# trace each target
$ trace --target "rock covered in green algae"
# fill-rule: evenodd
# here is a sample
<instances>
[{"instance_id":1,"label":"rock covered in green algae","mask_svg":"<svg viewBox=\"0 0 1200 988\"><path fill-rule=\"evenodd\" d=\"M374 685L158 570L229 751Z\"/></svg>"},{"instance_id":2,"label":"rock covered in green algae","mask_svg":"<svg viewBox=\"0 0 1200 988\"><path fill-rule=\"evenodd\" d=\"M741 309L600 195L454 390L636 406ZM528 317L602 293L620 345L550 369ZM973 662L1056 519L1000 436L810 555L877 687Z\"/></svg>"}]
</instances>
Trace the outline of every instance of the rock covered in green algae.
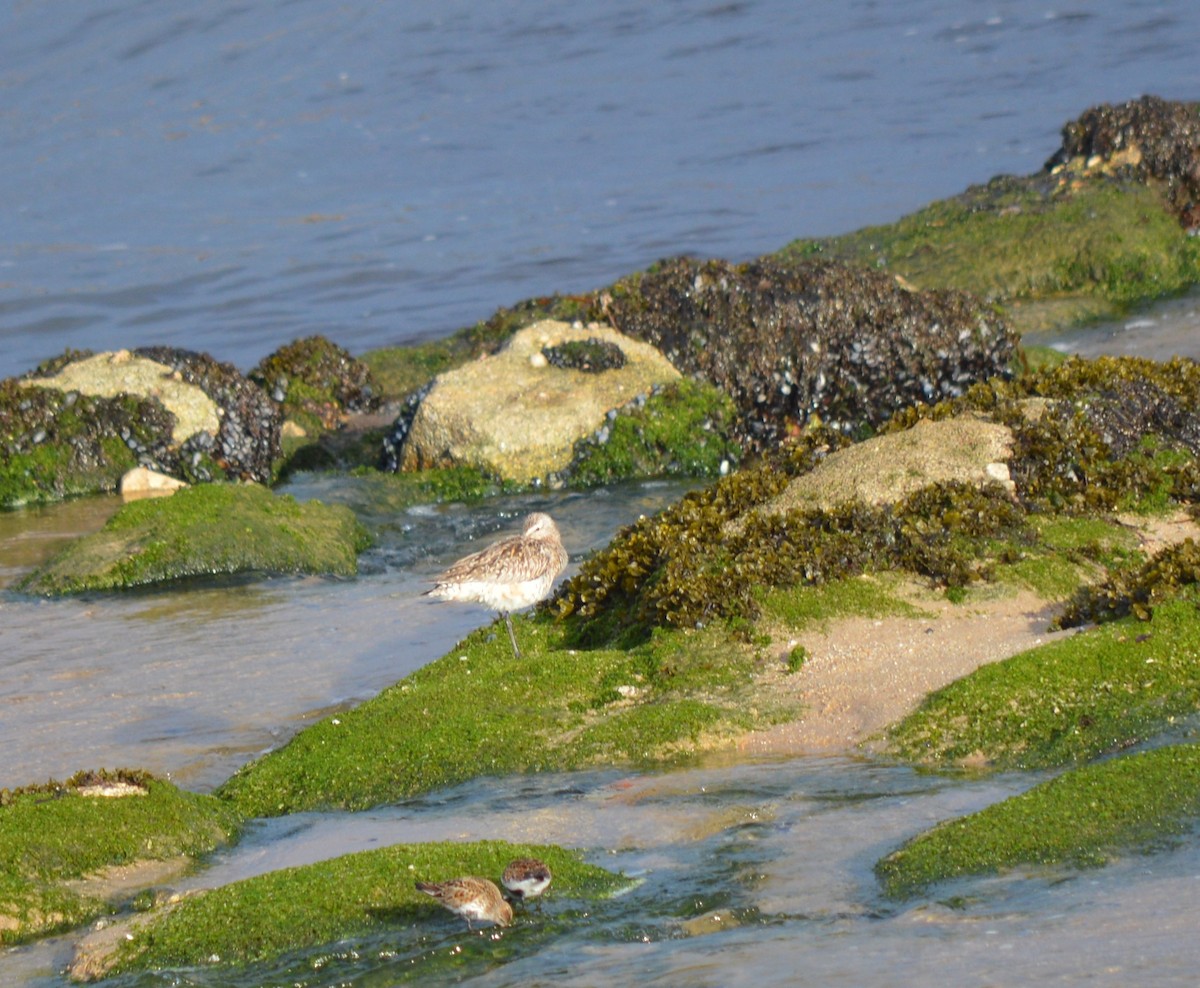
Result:
<instances>
[{"instance_id":1,"label":"rock covered in green algae","mask_svg":"<svg viewBox=\"0 0 1200 988\"><path fill-rule=\"evenodd\" d=\"M248 377L263 388L274 401L282 405L286 416L317 424L324 429L335 429L346 412L363 413L378 407L380 391L367 364L355 358L345 349L322 336L317 335L293 342L273 352L248 373Z\"/></svg>"},{"instance_id":2,"label":"rock covered in green algae","mask_svg":"<svg viewBox=\"0 0 1200 988\"><path fill-rule=\"evenodd\" d=\"M172 438L174 419L157 399L121 395L109 398L23 385L16 379L0 380L0 509L117 489L120 477L143 459L157 463L175 463L177 458Z\"/></svg>"},{"instance_id":3,"label":"rock covered in green algae","mask_svg":"<svg viewBox=\"0 0 1200 988\"><path fill-rule=\"evenodd\" d=\"M1017 342L998 313L967 294L951 291L922 292L905 289L887 275L835 262L802 258L786 263L767 258L743 264L677 258L619 282L602 295L605 314L621 332L657 346L681 372L712 382L732 397L741 415L740 439L768 450L813 416L841 431L855 433L886 421L893 413L915 402L934 402L962 394L972 383L1008 374Z\"/></svg>"},{"instance_id":4,"label":"rock covered in green algae","mask_svg":"<svg viewBox=\"0 0 1200 988\"><path fill-rule=\"evenodd\" d=\"M182 865L232 839L240 827L241 819L229 805L212 797L185 792L144 772L118 771L82 772L63 784L54 782L13 791L0 790L0 944L16 943L74 927L114 909L107 874L121 868L126 874L142 872L150 884L161 871L147 864L183 858Z\"/></svg>"},{"instance_id":5,"label":"rock covered in green algae","mask_svg":"<svg viewBox=\"0 0 1200 988\"><path fill-rule=\"evenodd\" d=\"M660 764L795 713L790 701L750 703L744 698L756 672L768 659L721 627L698 633L669 632L633 649L570 649L561 629L543 620L524 623L518 631L523 656L515 658L503 631L481 628L449 653L353 709L323 719L295 735L287 744L244 766L217 791L247 816L270 816L316 809L364 809L487 775L571 769L610 764Z\"/></svg>"},{"instance_id":6,"label":"rock covered in green algae","mask_svg":"<svg viewBox=\"0 0 1200 988\"><path fill-rule=\"evenodd\" d=\"M1005 539L1008 554L1037 550L1037 535L1028 518L1051 511L1075 514L1200 502L1200 474L1188 424L1200 415L1200 366L1190 361L1155 362L1133 358L1104 358L1094 361L1073 360L1010 383L995 381L974 386L959 400L905 410L884 428L888 433L911 429L922 419L941 420L966 414L982 416L1011 433L1010 483L984 488L952 483L922 488L894 505L872 506L855 499L826 508L798 505L777 514L759 510L848 441L830 430L811 430L764 466L734 475L623 531L561 587L556 600L559 613L572 616L584 641L602 642L625 634L644 635L656 626L688 627L718 619L756 617L760 587L824 582L871 569L900 568L954 588L985 578L997 559L996 538ZM1139 396L1120 417L1113 411L1127 392Z\"/></svg>"},{"instance_id":7,"label":"rock covered in green algae","mask_svg":"<svg viewBox=\"0 0 1200 988\"><path fill-rule=\"evenodd\" d=\"M578 853L550 845L511 844L500 840L465 843L400 844L273 872L191 895L167 907L87 938L78 947L68 973L77 980L94 980L120 972L186 967L270 964L275 972L283 954L301 955L345 939L385 936L392 954L413 946L427 952L427 926L435 927L444 920L439 906L414 888L414 880L441 880L466 874L485 876L498 882L505 865L515 858L532 856L546 862L554 877L551 898L598 900L630 886L628 878L583 862ZM311 959L297 961L311 973Z\"/></svg>"},{"instance_id":8,"label":"rock covered in green algae","mask_svg":"<svg viewBox=\"0 0 1200 988\"><path fill-rule=\"evenodd\" d=\"M1160 847L1191 828L1200 812L1200 746L1188 744L1164 747L1076 769L969 816L948 820L914 838L876 863L875 871L888 897L903 898L919 894L935 883L957 877L995 874L1019 866L1097 866L1123 853Z\"/></svg>"},{"instance_id":9,"label":"rock covered in green algae","mask_svg":"<svg viewBox=\"0 0 1200 988\"><path fill-rule=\"evenodd\" d=\"M312 502L300 503L288 496L278 496L260 485L216 483L182 489L170 497L126 503L99 532L76 540L16 586L22 592L52 595L138 586L189 577L246 572L354 575L357 553L368 544L367 536L348 508Z\"/></svg>"},{"instance_id":10,"label":"rock covered in green algae","mask_svg":"<svg viewBox=\"0 0 1200 988\"><path fill-rule=\"evenodd\" d=\"M949 199L938 201L887 226L871 227L836 237L795 241L775 255L784 260L817 255L864 265L897 275L920 288L960 288L1005 305L1009 323L1022 332L1045 330L1112 315L1135 301L1183 291L1200 280L1200 242L1185 229L1198 223L1197 191L1200 181L1200 104L1170 103L1152 96L1121 105L1096 107L1065 126L1063 144L1041 173L1023 177L1001 176Z\"/></svg>"},{"instance_id":11,"label":"rock covered in green algae","mask_svg":"<svg viewBox=\"0 0 1200 988\"><path fill-rule=\"evenodd\" d=\"M1200 228L1200 102L1171 102L1152 94L1120 104L1104 104L1088 109L1079 118L1064 125L1062 147L1045 165L1049 171L1082 158L1083 166L1094 168L1100 163L1129 168L1143 181L1155 179L1165 183L1169 203L1184 227Z\"/></svg>"},{"instance_id":12,"label":"rock covered in green algae","mask_svg":"<svg viewBox=\"0 0 1200 988\"><path fill-rule=\"evenodd\" d=\"M562 471L571 462L576 442L596 432L604 424L607 414L657 386L679 379L679 373L653 347L625 338L607 326L578 327L547 320L522 329L498 353L439 375L416 409L399 453L399 469L412 470L451 466L472 466L508 481L530 484ZM595 338L618 346L626 358L623 364L598 374L550 364L542 350Z\"/></svg>"},{"instance_id":13,"label":"rock covered in green algae","mask_svg":"<svg viewBox=\"0 0 1200 988\"><path fill-rule=\"evenodd\" d=\"M121 475L138 464L192 482L223 478L268 481L279 446L279 413L270 400L233 368L204 355L170 348L147 348L103 354L70 352L46 363L24 378L0 381L0 506L11 506L115 489Z\"/></svg>"},{"instance_id":14,"label":"rock covered in green algae","mask_svg":"<svg viewBox=\"0 0 1200 988\"><path fill-rule=\"evenodd\" d=\"M977 770L1044 769L1079 763L1122 749L1168 730L1178 718L1192 715L1200 706L1200 629L1194 599L1183 597L1157 607L1149 623L1128 618L1046 643L998 663L988 664L928 696L919 708L887 731L886 750L903 760L936 768L970 767Z\"/></svg>"}]
</instances>

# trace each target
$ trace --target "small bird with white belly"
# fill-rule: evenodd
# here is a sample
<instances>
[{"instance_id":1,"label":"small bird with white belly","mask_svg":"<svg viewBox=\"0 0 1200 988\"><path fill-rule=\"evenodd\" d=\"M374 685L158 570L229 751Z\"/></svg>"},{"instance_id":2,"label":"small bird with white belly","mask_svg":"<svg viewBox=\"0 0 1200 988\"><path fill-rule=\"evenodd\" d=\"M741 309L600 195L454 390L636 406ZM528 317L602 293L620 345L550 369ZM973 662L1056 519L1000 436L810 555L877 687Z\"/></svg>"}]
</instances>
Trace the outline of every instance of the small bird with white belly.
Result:
<instances>
[{"instance_id":1,"label":"small bird with white belly","mask_svg":"<svg viewBox=\"0 0 1200 988\"><path fill-rule=\"evenodd\" d=\"M522 532L499 540L479 551L464 557L434 579L434 587L424 594L447 600L483 603L497 611L505 620L515 657L521 656L511 620L511 612L531 606L547 597L556 579L566 566L568 559L557 527L549 515L536 511L525 518Z\"/></svg>"}]
</instances>

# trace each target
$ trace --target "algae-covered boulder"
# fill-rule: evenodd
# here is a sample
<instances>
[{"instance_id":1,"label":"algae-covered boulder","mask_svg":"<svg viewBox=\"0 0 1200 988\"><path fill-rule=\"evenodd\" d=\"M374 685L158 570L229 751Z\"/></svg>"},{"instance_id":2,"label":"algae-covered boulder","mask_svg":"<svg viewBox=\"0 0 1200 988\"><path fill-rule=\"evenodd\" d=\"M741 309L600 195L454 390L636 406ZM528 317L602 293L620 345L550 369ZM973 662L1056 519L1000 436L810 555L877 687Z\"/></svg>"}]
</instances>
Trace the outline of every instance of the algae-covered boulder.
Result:
<instances>
[{"instance_id":1,"label":"algae-covered boulder","mask_svg":"<svg viewBox=\"0 0 1200 988\"><path fill-rule=\"evenodd\" d=\"M1053 865L1097 866L1123 854L1161 847L1191 829L1200 813L1200 747L1191 744L1164 747L1076 769L967 817L949 820L918 836L876 863L875 871L887 895L898 898L916 895L935 883L956 877L995 874L1022 865L1040 868Z\"/></svg>"},{"instance_id":2,"label":"algae-covered boulder","mask_svg":"<svg viewBox=\"0 0 1200 988\"><path fill-rule=\"evenodd\" d=\"M1169 203L1184 227L1200 227L1200 102L1171 102L1152 94L1120 104L1103 104L1086 110L1079 118L1064 125L1062 146L1048 161L1046 167L1051 170L1081 160L1083 167L1129 168L1142 180L1157 179L1165 184Z\"/></svg>"},{"instance_id":3,"label":"algae-covered boulder","mask_svg":"<svg viewBox=\"0 0 1200 988\"><path fill-rule=\"evenodd\" d=\"M248 373L248 377L263 388L274 401L282 405L287 418L299 419L302 426L314 424L324 429L335 429L347 413L362 413L374 409L379 404L379 387L374 381L369 367L338 345L319 335L295 341L273 352Z\"/></svg>"},{"instance_id":4,"label":"algae-covered boulder","mask_svg":"<svg viewBox=\"0 0 1200 988\"><path fill-rule=\"evenodd\" d=\"M113 898L185 871L195 858L232 839L240 825L240 818L228 804L211 797L186 792L142 772L82 772L63 784L53 782L14 791L0 790L0 944L10 944L68 929L115 909Z\"/></svg>"},{"instance_id":5,"label":"algae-covered boulder","mask_svg":"<svg viewBox=\"0 0 1200 988\"><path fill-rule=\"evenodd\" d=\"M99 354L70 352L44 364L26 377L0 383L0 504L10 505L47 500L72 494L114 490L122 474L139 465L192 482L226 478L270 481L272 460L278 455L280 416L272 401L231 366L190 351L155 347Z\"/></svg>"},{"instance_id":6,"label":"algae-covered boulder","mask_svg":"<svg viewBox=\"0 0 1200 988\"><path fill-rule=\"evenodd\" d=\"M850 434L882 423L895 412L916 402L935 402L960 395L974 382L1008 374L1017 341L998 314L969 295L951 291L922 292L905 289L889 276L853 266L819 260L801 260L787 264L767 259L741 264L678 258L617 283L603 297L607 317L624 333L657 346L682 373L700 376L730 394L739 410L743 438L768 449L813 417Z\"/></svg>"},{"instance_id":7,"label":"algae-covered boulder","mask_svg":"<svg viewBox=\"0 0 1200 988\"><path fill-rule=\"evenodd\" d=\"M143 461L158 464L175 463L177 458L173 443L174 418L158 399L125 395L104 397L24 385L16 379L0 380L0 509L117 489L120 477Z\"/></svg>"},{"instance_id":8,"label":"algae-covered boulder","mask_svg":"<svg viewBox=\"0 0 1200 988\"><path fill-rule=\"evenodd\" d=\"M815 256L846 261L895 275L920 288L964 289L1003 306L1008 323L1023 334L1116 315L1135 302L1185 290L1200 281L1200 241L1187 230L1197 224L1197 190L1200 186L1200 103L1169 103L1153 96L1125 104L1095 107L1064 127L1064 143L1042 171L1025 177L999 176L949 199L937 201L886 226L869 227L836 237L797 240L774 255L784 263Z\"/></svg>"},{"instance_id":9,"label":"algae-covered boulder","mask_svg":"<svg viewBox=\"0 0 1200 988\"><path fill-rule=\"evenodd\" d=\"M577 853L553 846L487 841L469 843L400 844L270 873L194 894L158 910L90 936L79 945L68 973L76 980L94 980L122 972L190 967L217 968L265 963L276 976L281 956L290 955L311 974L311 959L305 953L342 940L386 937L391 956L414 947L427 952L428 930L463 924L413 887L415 880L442 880L470 873L498 881L507 862L530 855L546 862L554 876L550 899L597 901L631 885L627 878L582 861ZM453 950L445 956L460 971Z\"/></svg>"},{"instance_id":10,"label":"algae-covered boulder","mask_svg":"<svg viewBox=\"0 0 1200 988\"><path fill-rule=\"evenodd\" d=\"M216 483L182 489L170 497L126 503L100 531L74 541L18 584L19 591L50 595L125 588L189 577L239 573L315 573L347 576L355 574L357 553L367 544L367 536L348 508L312 502L300 503L288 496L278 496L260 485Z\"/></svg>"},{"instance_id":11,"label":"algae-covered boulder","mask_svg":"<svg viewBox=\"0 0 1200 988\"><path fill-rule=\"evenodd\" d=\"M753 618L758 614L761 587L821 583L870 570L901 569L953 589L986 579L996 564L997 538L1008 540L1007 555L1036 550L1038 536L1030 520L1048 512L1075 514L1191 505L1200 500L1200 472L1189 426L1200 414L1200 365L1182 359L1168 362L1107 358L1095 361L1073 360L1012 382L995 380L974 386L961 399L899 412L881 431L910 435L874 439L864 453L908 446L920 455L916 422L977 418L978 442L955 439L966 455L975 445L976 463L966 474L949 473L889 504L879 504L863 478L843 474L874 470L883 474L899 461L871 464L872 456L846 451L849 439L828 429L811 429L763 465L688 495L658 516L641 519L583 564L578 574L562 585L555 600L560 614L573 616L583 640L598 642L659 627L690 627L723 618ZM937 441L926 447L924 462L911 465L916 478L935 479L934 466L952 459ZM952 437L956 426L947 424L926 435ZM794 481L795 502L776 501Z\"/></svg>"},{"instance_id":12,"label":"algae-covered boulder","mask_svg":"<svg viewBox=\"0 0 1200 988\"><path fill-rule=\"evenodd\" d=\"M575 443L602 428L608 414L658 386L679 379L679 373L652 347L623 336L605 325L575 326L546 320L520 330L498 353L439 375L421 399L403 441L398 460L401 469L412 470L451 466L472 466L509 481L524 483L539 481L566 468L573 458ZM604 369L574 367L560 359L547 357L573 343L589 343L612 346L623 355L620 367L612 360Z\"/></svg>"}]
</instances>

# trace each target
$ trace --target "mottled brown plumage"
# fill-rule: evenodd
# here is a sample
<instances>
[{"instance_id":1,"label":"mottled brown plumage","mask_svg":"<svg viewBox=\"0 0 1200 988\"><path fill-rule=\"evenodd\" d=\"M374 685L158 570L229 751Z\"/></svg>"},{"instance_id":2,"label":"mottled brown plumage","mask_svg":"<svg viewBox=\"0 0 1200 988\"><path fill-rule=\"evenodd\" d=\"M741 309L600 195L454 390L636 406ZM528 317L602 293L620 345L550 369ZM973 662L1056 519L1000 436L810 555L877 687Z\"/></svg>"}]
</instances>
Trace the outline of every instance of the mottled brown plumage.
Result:
<instances>
[{"instance_id":1,"label":"mottled brown plumage","mask_svg":"<svg viewBox=\"0 0 1200 988\"><path fill-rule=\"evenodd\" d=\"M467 876L440 882L415 882L416 889L430 895L445 908L466 920L469 929L473 929L472 920L499 926L509 926L513 918L512 909L495 884L488 879L471 876Z\"/></svg>"},{"instance_id":2,"label":"mottled brown plumage","mask_svg":"<svg viewBox=\"0 0 1200 988\"><path fill-rule=\"evenodd\" d=\"M541 860L529 858L519 858L510 862L503 872L501 883L515 898L527 901L539 897L550 885L552 877L549 867Z\"/></svg>"},{"instance_id":3,"label":"mottled brown plumage","mask_svg":"<svg viewBox=\"0 0 1200 988\"><path fill-rule=\"evenodd\" d=\"M448 600L478 602L497 610L505 619L515 656L521 657L510 617L512 611L528 607L547 597L555 580L565 567L568 558L555 523L548 515L539 512L527 515L521 534L506 537L477 552L464 557L434 579L434 587L425 594Z\"/></svg>"}]
</instances>

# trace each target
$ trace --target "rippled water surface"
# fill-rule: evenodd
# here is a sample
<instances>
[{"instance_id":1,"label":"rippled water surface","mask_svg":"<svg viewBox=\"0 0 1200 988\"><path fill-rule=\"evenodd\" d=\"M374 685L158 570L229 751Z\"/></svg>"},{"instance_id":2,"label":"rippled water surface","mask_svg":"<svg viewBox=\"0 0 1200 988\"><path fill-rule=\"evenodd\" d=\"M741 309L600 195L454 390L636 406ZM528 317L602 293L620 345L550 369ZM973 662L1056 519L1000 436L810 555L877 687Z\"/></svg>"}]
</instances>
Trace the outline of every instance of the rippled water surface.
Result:
<instances>
[{"instance_id":1,"label":"rippled water surface","mask_svg":"<svg viewBox=\"0 0 1200 988\"><path fill-rule=\"evenodd\" d=\"M169 344L204 350L246 369L284 342L319 331L355 351L443 334L528 295L595 288L666 255L688 252L741 260L796 238L883 222L1001 172L1031 173L1057 148L1059 127L1091 104L1153 94L1200 99L1200 14L1193 0L1096 2L742 2L426 4L29 0L0 8L0 217L0 376L21 372L63 349ZM663 774L603 773L484 781L367 814L305 816L267 823L189 882L204 885L398 840L489 837L563 842L643 880L631 894L593 909L557 900L497 940L467 935L450 920L283 960L278 970L147 976L122 985L390 985L407 979L481 984L852 985L1193 984L1199 963L1200 850L1193 844L1091 873L1016 874L903 906L881 902L869 867L878 856L938 819L969 811L1033 783L1027 776L969 784L846 758L713 763ZM357 702L442 653L487 613L420 599L427 575L537 506L556 515L575 561L626 522L679 496L676 486L635 487L366 517L380 539L354 581L280 580L54 602L0 595L0 787L100 765L140 765L204 790L329 707ZM65 538L98 527L116 502L103 498L0 515L0 583L10 583ZM1196 299L1181 299L1056 342L1067 349L1198 355ZM71 943L65 938L0 954L0 983L58 988ZM352 482L301 477L294 494L359 503Z\"/></svg>"}]
</instances>

